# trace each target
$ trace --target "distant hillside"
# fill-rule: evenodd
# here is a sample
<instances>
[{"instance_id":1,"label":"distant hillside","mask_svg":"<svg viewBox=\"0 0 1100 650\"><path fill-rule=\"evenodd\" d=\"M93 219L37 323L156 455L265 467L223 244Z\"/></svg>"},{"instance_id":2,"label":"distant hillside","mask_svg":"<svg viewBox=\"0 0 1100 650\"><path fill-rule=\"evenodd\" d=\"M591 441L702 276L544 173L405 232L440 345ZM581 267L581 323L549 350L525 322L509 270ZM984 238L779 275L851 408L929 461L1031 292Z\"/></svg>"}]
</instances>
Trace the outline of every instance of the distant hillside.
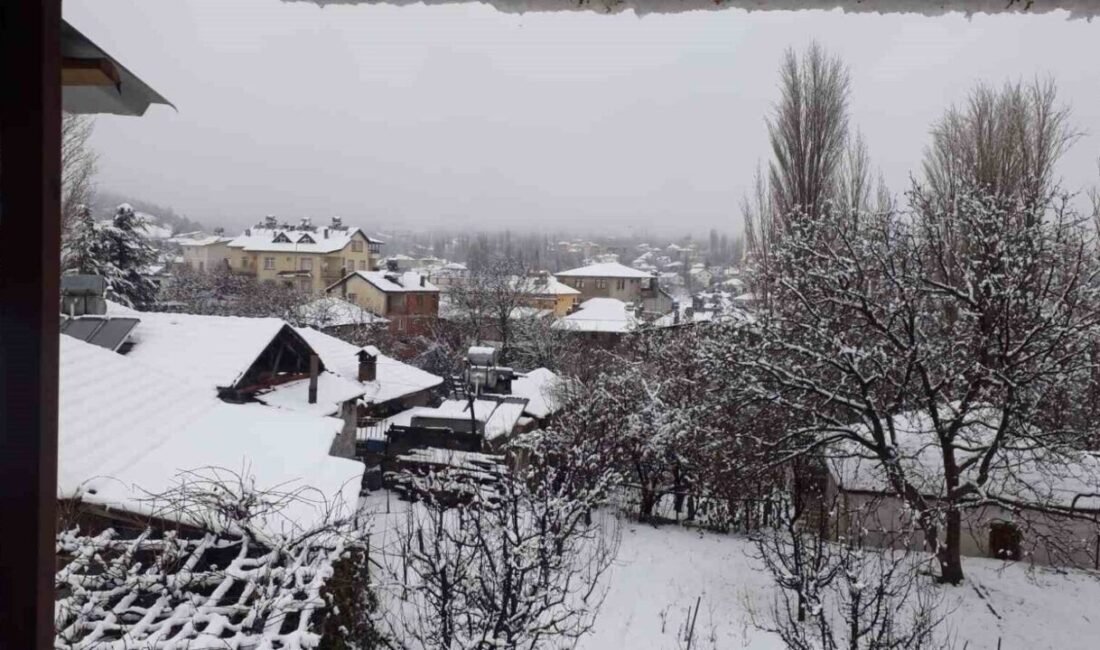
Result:
<instances>
[{"instance_id":1,"label":"distant hillside","mask_svg":"<svg viewBox=\"0 0 1100 650\"><path fill-rule=\"evenodd\" d=\"M101 190L96 192L95 198L92 204L93 214L98 219L110 218L119 204L128 203L134 208L136 212L143 213L152 223L148 229L151 237L156 238L163 238L176 234L204 230L204 226L198 222L178 214L170 207L163 206L138 198L127 196L114 192Z\"/></svg>"}]
</instances>

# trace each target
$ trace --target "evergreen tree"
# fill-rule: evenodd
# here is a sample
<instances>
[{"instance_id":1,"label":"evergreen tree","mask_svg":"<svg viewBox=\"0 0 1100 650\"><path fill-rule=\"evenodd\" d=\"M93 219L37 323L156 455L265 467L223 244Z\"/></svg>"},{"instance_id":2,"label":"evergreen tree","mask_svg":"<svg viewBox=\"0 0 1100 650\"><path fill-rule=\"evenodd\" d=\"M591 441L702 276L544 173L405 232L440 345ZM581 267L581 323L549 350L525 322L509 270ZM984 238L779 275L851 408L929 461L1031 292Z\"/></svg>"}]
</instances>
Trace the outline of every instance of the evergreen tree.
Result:
<instances>
[{"instance_id":1,"label":"evergreen tree","mask_svg":"<svg viewBox=\"0 0 1100 650\"><path fill-rule=\"evenodd\" d=\"M141 233L146 221L136 213L130 205L124 203L119 206L111 222L102 228L102 243L106 251L108 264L107 280L111 291L117 299L129 305L149 305L155 301L159 285L144 273L157 261L157 251Z\"/></svg>"}]
</instances>

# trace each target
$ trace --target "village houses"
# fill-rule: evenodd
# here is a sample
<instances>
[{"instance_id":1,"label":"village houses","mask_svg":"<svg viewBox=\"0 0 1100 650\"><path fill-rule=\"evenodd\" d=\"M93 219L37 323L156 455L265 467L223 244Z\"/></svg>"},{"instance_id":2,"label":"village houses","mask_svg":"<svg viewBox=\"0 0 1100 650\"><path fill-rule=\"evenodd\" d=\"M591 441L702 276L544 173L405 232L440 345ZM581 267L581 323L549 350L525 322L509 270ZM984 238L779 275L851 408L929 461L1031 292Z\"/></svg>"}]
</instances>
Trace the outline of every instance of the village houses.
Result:
<instances>
[{"instance_id":1,"label":"village houses","mask_svg":"<svg viewBox=\"0 0 1100 650\"><path fill-rule=\"evenodd\" d=\"M585 301L594 298L611 298L641 306L647 312L659 315L666 313L671 309L672 297L661 289L654 275L616 262L608 262L562 271L556 274L557 279L580 292L580 300Z\"/></svg>"},{"instance_id":2,"label":"village houses","mask_svg":"<svg viewBox=\"0 0 1100 650\"><path fill-rule=\"evenodd\" d=\"M372 271L358 270L348 274L326 288L329 296L337 296L370 312L388 319L390 331L398 335L419 335L428 333L438 318L440 293L439 288L427 280L426 276L413 272Z\"/></svg>"}]
</instances>

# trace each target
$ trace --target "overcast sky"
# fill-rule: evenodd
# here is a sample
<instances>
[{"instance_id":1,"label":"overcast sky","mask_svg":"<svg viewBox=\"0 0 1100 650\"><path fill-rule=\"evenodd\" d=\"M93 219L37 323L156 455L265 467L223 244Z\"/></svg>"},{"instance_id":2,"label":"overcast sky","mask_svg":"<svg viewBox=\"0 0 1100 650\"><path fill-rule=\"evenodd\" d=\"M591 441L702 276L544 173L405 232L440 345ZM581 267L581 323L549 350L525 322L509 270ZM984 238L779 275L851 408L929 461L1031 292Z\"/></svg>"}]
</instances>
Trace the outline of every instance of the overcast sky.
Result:
<instances>
[{"instance_id":1,"label":"overcast sky","mask_svg":"<svg viewBox=\"0 0 1100 650\"><path fill-rule=\"evenodd\" d=\"M783 49L817 39L848 62L852 75L852 117L866 136L873 159L895 192L903 191L927 141L928 128L949 103L961 101L975 82L1054 74L1084 136L1066 158L1062 170L1068 185L1078 189L1096 180L1100 150L1100 26L1060 15L975 17L847 16L840 13L748 13L733 10L646 17L576 13L507 15L481 5L327 7L273 0L65 0L65 17L179 107L154 107L142 118L100 117L93 142L100 155L99 185L174 208L209 225L244 226L270 212L288 218L343 216L346 221L374 229L472 226L551 229L560 226L583 232L629 228L659 233L740 228L739 203L767 149L764 118L777 98L776 71Z\"/></svg>"}]
</instances>

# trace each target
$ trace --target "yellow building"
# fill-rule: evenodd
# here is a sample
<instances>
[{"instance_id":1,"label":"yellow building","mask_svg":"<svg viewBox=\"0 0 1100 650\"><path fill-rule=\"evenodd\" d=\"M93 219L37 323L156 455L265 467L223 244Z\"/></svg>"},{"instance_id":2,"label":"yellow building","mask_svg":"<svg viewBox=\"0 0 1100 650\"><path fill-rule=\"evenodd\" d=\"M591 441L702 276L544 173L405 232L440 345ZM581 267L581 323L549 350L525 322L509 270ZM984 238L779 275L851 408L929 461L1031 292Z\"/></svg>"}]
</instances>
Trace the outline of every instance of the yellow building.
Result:
<instances>
[{"instance_id":1,"label":"yellow building","mask_svg":"<svg viewBox=\"0 0 1100 650\"><path fill-rule=\"evenodd\" d=\"M578 303L581 292L557 280L554 276L544 272L535 276L529 276L516 279L517 290L521 293L526 306L539 309L552 311L555 317L560 318L570 313Z\"/></svg>"},{"instance_id":2,"label":"yellow building","mask_svg":"<svg viewBox=\"0 0 1100 650\"><path fill-rule=\"evenodd\" d=\"M306 218L297 226L277 223L274 217L267 217L263 223L246 231L228 243L228 264L233 271L253 276L262 281L279 282L313 294L323 293L326 287L338 281L350 272L373 270L379 258L381 242L366 236L360 229L344 226L337 216L329 226L315 226Z\"/></svg>"}]
</instances>

